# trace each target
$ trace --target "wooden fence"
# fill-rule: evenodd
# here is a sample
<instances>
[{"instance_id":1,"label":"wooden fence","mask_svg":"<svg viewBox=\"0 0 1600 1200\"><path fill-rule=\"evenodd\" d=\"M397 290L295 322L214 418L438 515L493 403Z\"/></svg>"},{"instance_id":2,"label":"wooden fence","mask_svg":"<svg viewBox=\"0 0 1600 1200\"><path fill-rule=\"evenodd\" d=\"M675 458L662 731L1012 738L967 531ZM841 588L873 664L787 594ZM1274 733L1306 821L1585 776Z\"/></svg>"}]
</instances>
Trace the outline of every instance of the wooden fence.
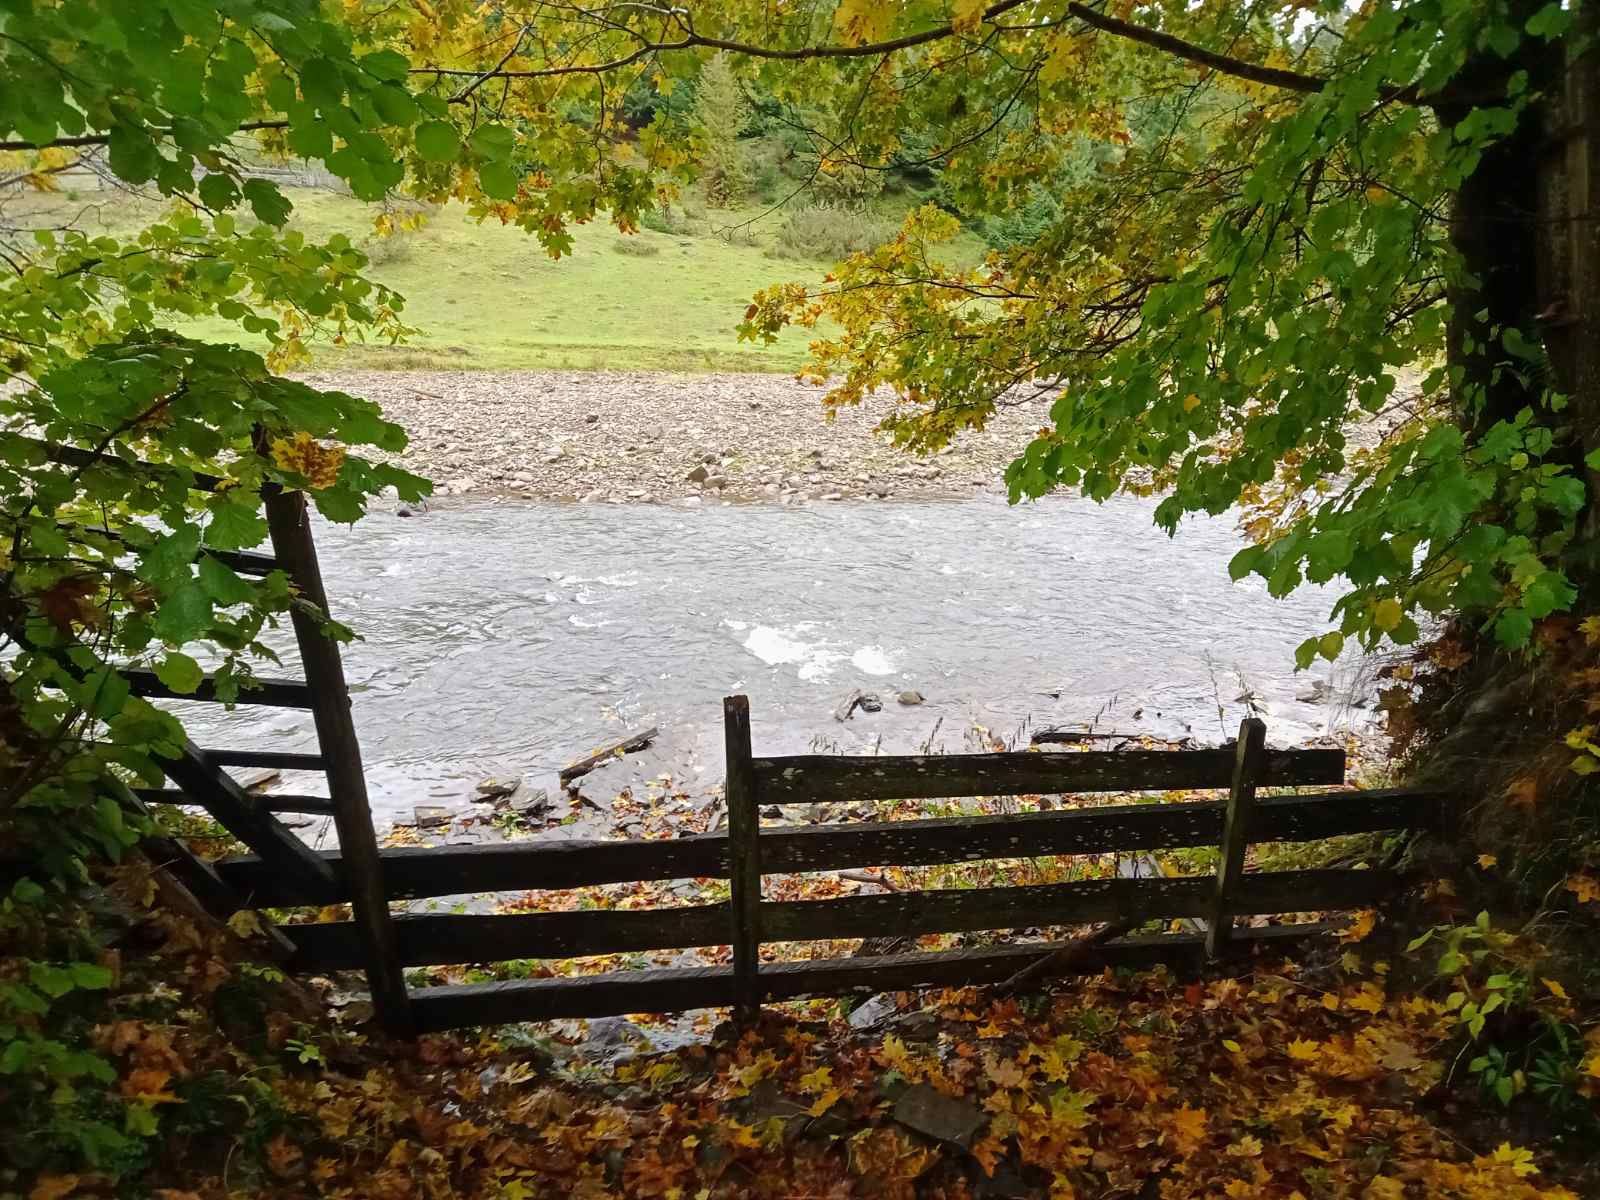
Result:
<instances>
[{"instance_id":1,"label":"wooden fence","mask_svg":"<svg viewBox=\"0 0 1600 1200\"><path fill-rule=\"evenodd\" d=\"M1079 966L1138 965L1241 954L1322 930L1310 924L1234 930L1235 915L1346 910L1380 903L1402 884L1397 874L1376 870L1243 871L1245 845L1254 842L1305 842L1343 834L1433 826L1440 816L1440 797L1403 791L1333 792L1256 799L1257 788L1342 784L1345 758L1341 750L1269 751L1261 721L1245 721L1237 748L1178 752L1146 751L867 757L753 755L747 699L736 695L725 700L728 833L645 841L566 841L380 851L380 874L389 900L508 890L562 889L621 882L709 877L730 879L729 902L642 910L553 911L511 915L431 914L395 917L392 968L732 945L729 965L612 971L603 974L409 989L408 1020L418 1030L532 1020L731 1005L748 1012L764 1001L934 985L963 985L1003 980L1059 946L1036 942L947 951L804 961L760 962L762 943L1073 925L1105 921L1202 918L1207 936L1165 934L1118 940L1079 960ZM1047 885L913 891L805 901L762 899L762 875L887 865L914 866L998 859L1197 847L1220 847L1216 875L1149 879L1101 879ZM760 807L898 799L1227 788L1228 800L1137 804L1004 815L759 828ZM347 898L346 866L337 852L325 855L334 883L311 891L257 857L226 859L216 869L231 890L255 905L321 904ZM354 921L283 926L305 970L362 967L371 948Z\"/></svg>"}]
</instances>

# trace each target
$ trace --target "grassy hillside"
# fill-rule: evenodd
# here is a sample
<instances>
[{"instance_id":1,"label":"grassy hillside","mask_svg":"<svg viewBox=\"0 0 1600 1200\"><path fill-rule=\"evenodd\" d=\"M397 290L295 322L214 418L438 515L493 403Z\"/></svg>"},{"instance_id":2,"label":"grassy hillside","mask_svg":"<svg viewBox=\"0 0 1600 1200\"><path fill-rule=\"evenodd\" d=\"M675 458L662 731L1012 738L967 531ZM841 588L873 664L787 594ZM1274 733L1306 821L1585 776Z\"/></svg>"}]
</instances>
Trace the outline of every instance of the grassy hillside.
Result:
<instances>
[{"instance_id":1,"label":"grassy hillside","mask_svg":"<svg viewBox=\"0 0 1600 1200\"><path fill-rule=\"evenodd\" d=\"M561 261L550 260L534 238L513 227L475 222L456 204L435 212L422 228L379 239L372 235L375 209L347 196L313 189L288 189L295 207L292 222L312 237L345 231L373 257L369 273L406 296L405 320L422 332L403 345L318 346L317 366L333 368L586 369L794 371L804 361L809 333L791 330L773 347L738 343L734 330L753 291L777 281L819 281L828 263L772 255L785 218L758 208L729 212L703 212L673 224L684 233L642 232L624 237L603 221L575 229L575 252ZM64 203L60 196L35 200L53 212L70 211L81 223L109 232L129 232L160 212L160 204L118 197L113 203ZM252 338L220 322L203 322L188 331L252 345ZM8 216L19 216L20 198L7 201Z\"/></svg>"}]
</instances>

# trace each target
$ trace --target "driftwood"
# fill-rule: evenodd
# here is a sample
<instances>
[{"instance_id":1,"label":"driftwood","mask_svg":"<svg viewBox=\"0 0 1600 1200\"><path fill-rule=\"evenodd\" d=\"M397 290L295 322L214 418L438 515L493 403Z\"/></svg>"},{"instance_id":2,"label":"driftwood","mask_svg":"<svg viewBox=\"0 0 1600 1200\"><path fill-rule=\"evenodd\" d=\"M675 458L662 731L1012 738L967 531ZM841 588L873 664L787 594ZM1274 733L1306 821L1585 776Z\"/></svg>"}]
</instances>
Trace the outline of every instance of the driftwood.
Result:
<instances>
[{"instance_id":1,"label":"driftwood","mask_svg":"<svg viewBox=\"0 0 1600 1200\"><path fill-rule=\"evenodd\" d=\"M629 735L569 764L560 771L559 780L562 786L590 772L607 760L620 754L646 748L658 735L658 728L653 726L645 730Z\"/></svg>"},{"instance_id":2,"label":"driftwood","mask_svg":"<svg viewBox=\"0 0 1600 1200\"><path fill-rule=\"evenodd\" d=\"M1136 920L1118 920L1105 925L1098 930L1060 948L1020 969L998 986L1000 994L1008 994L1023 990L1052 974L1070 972L1079 961L1086 959L1106 944L1129 933L1142 922Z\"/></svg>"}]
</instances>

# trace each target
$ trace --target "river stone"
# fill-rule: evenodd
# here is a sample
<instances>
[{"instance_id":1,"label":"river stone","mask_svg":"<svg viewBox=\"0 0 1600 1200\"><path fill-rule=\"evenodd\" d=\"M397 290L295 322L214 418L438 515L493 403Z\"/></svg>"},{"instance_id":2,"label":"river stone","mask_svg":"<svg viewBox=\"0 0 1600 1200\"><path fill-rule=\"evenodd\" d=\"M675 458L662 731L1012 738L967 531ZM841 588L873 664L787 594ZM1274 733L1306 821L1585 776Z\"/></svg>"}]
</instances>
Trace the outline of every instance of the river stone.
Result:
<instances>
[{"instance_id":1,"label":"river stone","mask_svg":"<svg viewBox=\"0 0 1600 1200\"><path fill-rule=\"evenodd\" d=\"M705 482L709 477L709 471L705 465L701 464L696 466L687 473L686 478L687 482L700 483Z\"/></svg>"},{"instance_id":2,"label":"river stone","mask_svg":"<svg viewBox=\"0 0 1600 1200\"><path fill-rule=\"evenodd\" d=\"M917 1083L903 1092L895 1103L892 1114L894 1120L907 1128L939 1141L967 1148L976 1132L984 1125L985 1118L981 1110L969 1102L946 1096L926 1083Z\"/></svg>"},{"instance_id":3,"label":"river stone","mask_svg":"<svg viewBox=\"0 0 1600 1200\"><path fill-rule=\"evenodd\" d=\"M926 699L919 691L913 690L906 690L899 693L897 697L898 703L908 706L922 705Z\"/></svg>"},{"instance_id":4,"label":"river stone","mask_svg":"<svg viewBox=\"0 0 1600 1200\"><path fill-rule=\"evenodd\" d=\"M894 1015L897 1010L892 998L888 994L880 993L869 998L852 1010L848 1018L848 1024L855 1030L866 1030L887 1020Z\"/></svg>"},{"instance_id":5,"label":"river stone","mask_svg":"<svg viewBox=\"0 0 1600 1200\"><path fill-rule=\"evenodd\" d=\"M727 477L720 474L710 475L705 481L706 487L717 489L722 489L728 486L729 481Z\"/></svg>"},{"instance_id":6,"label":"river stone","mask_svg":"<svg viewBox=\"0 0 1600 1200\"><path fill-rule=\"evenodd\" d=\"M474 789L480 799L490 800L510 795L518 789L521 781L516 779L508 779L488 778L478 783Z\"/></svg>"},{"instance_id":7,"label":"river stone","mask_svg":"<svg viewBox=\"0 0 1600 1200\"><path fill-rule=\"evenodd\" d=\"M448 825L451 820L450 810L442 806L419 805L414 807L414 820L417 827L422 828L434 828Z\"/></svg>"}]
</instances>

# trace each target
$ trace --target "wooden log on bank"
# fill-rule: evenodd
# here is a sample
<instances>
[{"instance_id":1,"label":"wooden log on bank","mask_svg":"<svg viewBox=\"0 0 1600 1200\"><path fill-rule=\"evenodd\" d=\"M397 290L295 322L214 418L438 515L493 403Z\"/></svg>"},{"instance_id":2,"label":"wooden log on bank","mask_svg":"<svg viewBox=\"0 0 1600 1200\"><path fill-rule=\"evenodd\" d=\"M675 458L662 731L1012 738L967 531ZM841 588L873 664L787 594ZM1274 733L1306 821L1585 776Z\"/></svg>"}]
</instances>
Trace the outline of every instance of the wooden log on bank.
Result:
<instances>
[{"instance_id":1,"label":"wooden log on bank","mask_svg":"<svg viewBox=\"0 0 1600 1200\"><path fill-rule=\"evenodd\" d=\"M587 774L607 760L625 753L645 749L658 735L658 727L652 726L647 729L627 736L567 765L559 773L560 784L564 787L572 780Z\"/></svg>"}]
</instances>

